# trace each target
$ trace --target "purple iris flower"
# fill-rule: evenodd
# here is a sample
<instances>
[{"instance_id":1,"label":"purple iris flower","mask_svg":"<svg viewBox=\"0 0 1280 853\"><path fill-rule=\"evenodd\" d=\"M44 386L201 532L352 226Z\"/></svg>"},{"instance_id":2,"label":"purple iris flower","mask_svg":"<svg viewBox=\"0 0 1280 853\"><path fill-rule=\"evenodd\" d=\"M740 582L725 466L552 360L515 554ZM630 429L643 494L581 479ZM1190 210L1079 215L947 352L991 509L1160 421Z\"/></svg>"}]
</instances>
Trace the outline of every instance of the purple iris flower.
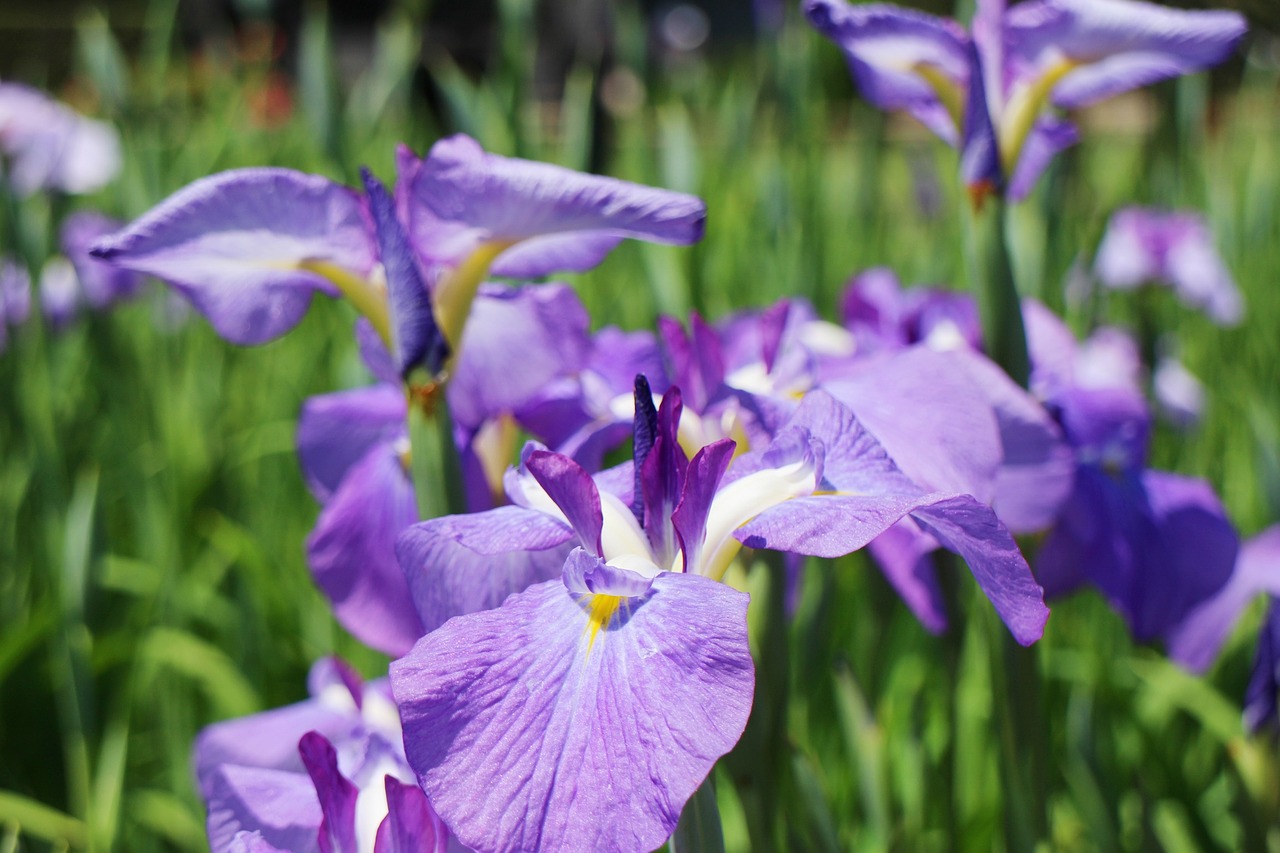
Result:
<instances>
[{"instance_id":1,"label":"purple iris flower","mask_svg":"<svg viewBox=\"0 0 1280 853\"><path fill-rule=\"evenodd\" d=\"M1048 106L1072 110L1141 86L1207 68L1226 59L1246 30L1242 16L1226 11L1182 11L1136 0L1033 0L1006 9L1005 0L978 0L971 35L955 21L885 4L850 5L843 0L805 0L804 9L811 24L842 48L864 97L880 108L907 110L943 140L961 150L962 175L974 195L1001 190L1014 200L1025 196L1054 155L1078 140L1076 126L1045 110Z\"/></svg>"},{"instance_id":2,"label":"purple iris flower","mask_svg":"<svg viewBox=\"0 0 1280 853\"><path fill-rule=\"evenodd\" d=\"M1225 585L1236 559L1239 539L1208 482L1146 468L1150 415L1135 378L1138 363L1136 351L1126 337L1122 345L1113 332L1102 335L1101 344L1064 357L1050 346L1032 344L1032 352L1045 352L1054 367L1033 373L1033 380L1049 390L1049 406L1056 414L1077 457L1074 487L1037 557L1036 574L1049 596L1064 594L1088 582L1097 587L1124 617L1134 638L1144 642L1169 637L1179 624ZM1047 317L1041 317L1028 329L1050 328ZM1069 336L1054 340L1072 346Z\"/></svg>"},{"instance_id":3,"label":"purple iris flower","mask_svg":"<svg viewBox=\"0 0 1280 853\"><path fill-rule=\"evenodd\" d=\"M385 681L365 684L342 662L327 658L314 665L309 680L311 699L294 705L207 727L197 739L194 755L198 785L208 809L207 831L212 851L271 851L343 853L445 853L449 834L414 781L404 757L398 713Z\"/></svg>"},{"instance_id":4,"label":"purple iris flower","mask_svg":"<svg viewBox=\"0 0 1280 853\"><path fill-rule=\"evenodd\" d=\"M405 654L423 631L393 549L397 535L419 519L409 467L408 402L393 358L367 323L358 326L361 354L378 385L313 397L303 407L298 430L299 455L309 487L324 508L307 542L308 563L318 584L333 603L337 620L362 642L393 655ZM541 438L540 427L551 418L541 408L546 388L580 377L592 346L586 312L573 290L561 283L513 288L487 284L477 297L463 337L464 350L446 390L454 417L455 441L463 460L467 505L475 511L492 507L520 425ZM542 420L525 420L524 411L532 409L543 415ZM603 437L594 442L597 454L606 449ZM626 438L613 434L614 445Z\"/></svg>"},{"instance_id":5,"label":"purple iris flower","mask_svg":"<svg viewBox=\"0 0 1280 853\"><path fill-rule=\"evenodd\" d=\"M607 850L653 850L672 832L685 802L742 732L750 709L754 677L745 624L746 596L718 583L743 544L815 556L835 556L855 551L906 514L967 558L976 578L1019 642L1038 639L1048 613L1014 541L989 508L967 495L926 491L907 478L850 412L821 390L807 395L768 448L734 457L736 442L726 438L701 448L690 460L677 439L682 405L678 389L669 389L655 413L647 384L636 382L635 463L593 477L570 458L531 446L507 482L513 505L481 514L428 520L402 535L398 550L428 634L392 667L392 687L402 714L408 759L442 817L463 842L480 850L579 847Z\"/></svg>"},{"instance_id":6,"label":"purple iris flower","mask_svg":"<svg viewBox=\"0 0 1280 853\"><path fill-rule=\"evenodd\" d=\"M109 183L120 170L121 160L118 134L110 124L84 117L40 91L26 85L0 82L0 154L6 179L18 194L25 196L43 188L77 195L94 192Z\"/></svg>"},{"instance_id":7,"label":"purple iris flower","mask_svg":"<svg viewBox=\"0 0 1280 853\"><path fill-rule=\"evenodd\" d=\"M1202 217L1194 213L1131 207L1117 211L1111 219L1095 260L1094 274L1105 287L1128 291L1147 283L1164 283L1170 285L1184 302L1199 309L1220 325L1237 325L1242 318L1243 302L1234 281L1214 246L1212 235Z\"/></svg>"},{"instance_id":8,"label":"purple iris flower","mask_svg":"<svg viewBox=\"0 0 1280 853\"><path fill-rule=\"evenodd\" d=\"M261 343L283 334L300 321L314 292L346 296L390 344L393 308L388 306L389 261L405 271L399 246L379 263L379 244L385 244L389 217L400 221L431 297L433 313L455 354L474 295L490 268L497 274L528 277L593 267L623 236L681 244L695 242L702 234L706 206L694 197L483 152L475 141L458 135L437 143L424 161L402 151L393 217L371 209L371 200L322 177L281 169L241 169L206 177L179 191L115 236L99 241L93 253L117 265L162 277L183 293L226 339L243 344Z\"/></svg>"},{"instance_id":9,"label":"purple iris flower","mask_svg":"<svg viewBox=\"0 0 1280 853\"><path fill-rule=\"evenodd\" d=\"M75 268L84 301L91 310L101 310L116 302L136 296L142 287L144 277L134 272L120 268L91 256L90 249L98 240L119 230L124 223L93 211L80 211L71 214L63 221L60 233L61 250Z\"/></svg>"}]
</instances>

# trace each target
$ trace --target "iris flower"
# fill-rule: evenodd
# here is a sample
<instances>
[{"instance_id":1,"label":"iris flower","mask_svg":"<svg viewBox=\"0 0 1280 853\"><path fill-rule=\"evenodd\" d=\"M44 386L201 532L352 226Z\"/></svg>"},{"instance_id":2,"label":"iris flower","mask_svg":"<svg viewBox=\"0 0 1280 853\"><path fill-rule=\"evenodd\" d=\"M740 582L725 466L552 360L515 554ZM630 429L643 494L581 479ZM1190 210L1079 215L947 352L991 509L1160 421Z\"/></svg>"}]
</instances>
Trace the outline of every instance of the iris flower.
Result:
<instances>
[{"instance_id":1,"label":"iris flower","mask_svg":"<svg viewBox=\"0 0 1280 853\"><path fill-rule=\"evenodd\" d=\"M754 679L745 621L747 597L718 582L742 545L833 557L856 550L907 514L967 559L976 579L1020 643L1039 638L1047 615L1039 590L1013 540L988 507L967 495L927 492L904 475L850 412L821 390L808 394L768 448L734 457L736 442L724 438L687 457L677 440L681 394L671 388L655 413L647 386L636 383L635 462L593 477L568 457L530 446L507 482L513 505L485 513L428 520L402 535L398 550L428 634L392 666L391 680L405 730L406 755L433 804L458 838L475 849L654 850L673 831L684 804L741 734L750 711Z\"/></svg>"},{"instance_id":2,"label":"iris flower","mask_svg":"<svg viewBox=\"0 0 1280 853\"><path fill-rule=\"evenodd\" d=\"M1012 199L1024 198L1055 154L1078 141L1077 127L1046 108L1075 109L1138 87L1210 67L1226 59L1246 30L1243 17L1228 11L1182 11L1136 0L1032 0L1006 9L1005 0L978 0L971 33L952 20L886 4L851 5L843 0L805 0L805 14L812 25L842 48L866 100L883 109L905 109L960 152L962 175L974 196L1003 191Z\"/></svg>"},{"instance_id":3,"label":"iris flower","mask_svg":"<svg viewBox=\"0 0 1280 853\"><path fill-rule=\"evenodd\" d=\"M301 703L210 726L199 735L194 754L198 786L208 808L208 838L212 851L273 851L329 853L445 853L449 834L414 781L404 758L398 715L385 681L365 683L340 661L326 658L313 666L309 681L311 698Z\"/></svg>"},{"instance_id":4,"label":"iris flower","mask_svg":"<svg viewBox=\"0 0 1280 853\"><path fill-rule=\"evenodd\" d=\"M301 320L315 292L348 298L390 344L392 332L385 265L379 266L378 238L367 198L325 178L284 169L258 168L225 172L199 180L171 196L120 233L97 243L95 254L118 265L164 278L184 294L227 340L242 344L262 343L285 333ZM407 231L408 246L431 295L432 312L455 354L474 296L486 273L526 277L593 267L624 236L685 245L701 238L706 207L694 197L549 165L489 154L467 136L455 136L439 141L423 161L401 150L394 216Z\"/></svg>"}]
</instances>

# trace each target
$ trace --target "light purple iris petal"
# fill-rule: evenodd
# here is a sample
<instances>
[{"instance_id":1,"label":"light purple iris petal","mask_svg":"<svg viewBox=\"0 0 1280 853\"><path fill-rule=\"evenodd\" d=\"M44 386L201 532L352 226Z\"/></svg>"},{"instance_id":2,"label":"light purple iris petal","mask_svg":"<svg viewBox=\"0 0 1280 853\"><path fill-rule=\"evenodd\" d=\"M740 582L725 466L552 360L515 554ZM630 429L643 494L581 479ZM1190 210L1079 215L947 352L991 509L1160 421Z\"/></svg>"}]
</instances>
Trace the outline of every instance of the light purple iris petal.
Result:
<instances>
[{"instance_id":1,"label":"light purple iris petal","mask_svg":"<svg viewBox=\"0 0 1280 853\"><path fill-rule=\"evenodd\" d=\"M631 599L645 596L651 590L654 578L628 569L609 565L601 558L578 546L570 554L564 564L562 577L565 587L572 593L582 595L600 594Z\"/></svg>"},{"instance_id":2,"label":"light purple iris petal","mask_svg":"<svg viewBox=\"0 0 1280 853\"><path fill-rule=\"evenodd\" d=\"M395 554L395 538L418 519L414 490L395 447L378 443L350 469L325 506L307 542L308 563L317 584L333 604L336 618L344 627L364 643L392 655L403 654L423 632L407 584Z\"/></svg>"},{"instance_id":3,"label":"light purple iris petal","mask_svg":"<svg viewBox=\"0 0 1280 853\"><path fill-rule=\"evenodd\" d=\"M1280 605L1273 599L1267 613L1260 635L1250 678L1244 700L1244 723L1249 732L1256 733L1265 727L1276 725L1278 717L1277 697L1280 692Z\"/></svg>"},{"instance_id":4,"label":"light purple iris petal","mask_svg":"<svg viewBox=\"0 0 1280 853\"><path fill-rule=\"evenodd\" d=\"M926 629L939 634L947 628L948 620L931 553L939 547L937 540L923 531L909 516L900 520L870 542L869 550L886 578Z\"/></svg>"},{"instance_id":5,"label":"light purple iris petal","mask_svg":"<svg viewBox=\"0 0 1280 853\"><path fill-rule=\"evenodd\" d=\"M1038 556L1036 573L1050 596L1065 592L1086 581L1094 583L1126 620L1135 639L1145 642L1165 635L1226 583L1236 558L1238 540L1213 490L1205 482L1159 471L1114 476L1092 467L1082 467L1077 475L1076 487L1057 525L1045 541Z\"/></svg>"},{"instance_id":6,"label":"light purple iris petal","mask_svg":"<svg viewBox=\"0 0 1280 853\"><path fill-rule=\"evenodd\" d=\"M61 251L70 259L75 268L87 304L94 309L101 309L116 301L136 295L144 279L138 274L92 257L89 253L90 247L101 238L118 231L124 223L92 211L78 211L67 216L60 230Z\"/></svg>"},{"instance_id":7,"label":"light purple iris petal","mask_svg":"<svg viewBox=\"0 0 1280 853\"><path fill-rule=\"evenodd\" d=\"M563 563L576 541L572 528L549 514L509 505L482 513L428 520L403 533L397 543L398 558L409 585L413 602L426 631L433 630L454 616L497 607L510 595L560 575Z\"/></svg>"},{"instance_id":8,"label":"light purple iris petal","mask_svg":"<svg viewBox=\"0 0 1280 853\"><path fill-rule=\"evenodd\" d=\"M462 842L478 850L567 849L626 851L657 849L672 832L684 805L720 757L734 745L745 726L753 698L754 678L745 625L747 596L701 576L663 572L655 578L646 597L624 600L606 626L592 632L589 600L569 592L560 580L541 584L509 599L502 608L458 618L423 638L408 655L392 664L393 689L401 710L409 761L440 816Z\"/></svg>"},{"instance_id":9,"label":"light purple iris petal","mask_svg":"<svg viewBox=\"0 0 1280 853\"><path fill-rule=\"evenodd\" d=\"M475 428L494 415L513 412L532 399L547 383L560 376L576 373L585 365L590 348L589 318L577 295L566 285L554 284L513 288L485 285L473 303L459 349L460 354L449 387L450 412L457 423Z\"/></svg>"},{"instance_id":10,"label":"light purple iris petal","mask_svg":"<svg viewBox=\"0 0 1280 853\"><path fill-rule=\"evenodd\" d=\"M206 799L211 798L215 775L223 765L255 766L299 773L303 771L297 749L297 742L302 733L313 730L332 736L351 728L350 715L313 700L271 710L248 717L216 723L204 729L196 740L193 759L201 795Z\"/></svg>"},{"instance_id":11,"label":"light purple iris petal","mask_svg":"<svg viewBox=\"0 0 1280 853\"><path fill-rule=\"evenodd\" d=\"M828 558L845 555L863 547L920 504L920 496L877 495L816 495L794 498L769 508L736 530L734 535L748 547L769 549Z\"/></svg>"},{"instance_id":12,"label":"light purple iris petal","mask_svg":"<svg viewBox=\"0 0 1280 853\"><path fill-rule=\"evenodd\" d=\"M536 278L551 272L585 272L597 267L623 239L623 235L595 232L556 234L528 238L515 245L497 258L491 268L493 275L518 279Z\"/></svg>"},{"instance_id":13,"label":"light purple iris petal","mask_svg":"<svg viewBox=\"0 0 1280 853\"><path fill-rule=\"evenodd\" d=\"M1071 490L1075 469L1075 456L1064 440L1061 430L1045 409L996 365L978 353L959 350L951 354L978 384L986 401L995 413L1001 441L1002 457L996 476L992 506L1000 519L1013 533L1032 533L1046 528L1052 523Z\"/></svg>"},{"instance_id":14,"label":"light purple iris petal","mask_svg":"<svg viewBox=\"0 0 1280 853\"><path fill-rule=\"evenodd\" d=\"M872 433L903 473L923 488L942 492L970 494L984 501L994 497L996 476L1002 457L998 423L979 386L951 354L917 347L889 356L863 362L860 375L826 386L829 393L852 410L860 423Z\"/></svg>"},{"instance_id":15,"label":"light purple iris petal","mask_svg":"<svg viewBox=\"0 0 1280 853\"><path fill-rule=\"evenodd\" d=\"M382 184L366 169L362 169L362 176L387 284L387 296L390 306L394 355L398 375L407 379L411 371L421 368L431 377L439 375L450 353L450 348L436 322L429 291L422 278L400 221L396 218L393 199Z\"/></svg>"},{"instance_id":16,"label":"light purple iris petal","mask_svg":"<svg viewBox=\"0 0 1280 853\"><path fill-rule=\"evenodd\" d=\"M841 314L844 324L854 335L859 354L869 354L883 349L894 350L905 347L909 343L904 317L907 306L897 274L887 267L879 267L866 270L851 278L841 299Z\"/></svg>"},{"instance_id":17,"label":"light purple iris petal","mask_svg":"<svg viewBox=\"0 0 1280 853\"><path fill-rule=\"evenodd\" d=\"M318 836L321 853L354 853L357 849L355 833L356 803L359 792L354 785L343 776L339 769L337 752L329 741L317 732L309 732L300 739L298 748L315 789L322 813Z\"/></svg>"},{"instance_id":18,"label":"light purple iris petal","mask_svg":"<svg viewBox=\"0 0 1280 853\"><path fill-rule=\"evenodd\" d=\"M842 47L863 96L874 105L888 109L906 109L939 136L953 146L959 143L958 128L932 87L915 69L923 64L956 86L958 93L966 92L970 76L969 40L961 27L953 21L885 4L850 5L842 0L805 0L804 13L816 30Z\"/></svg>"},{"instance_id":19,"label":"light purple iris petal","mask_svg":"<svg viewBox=\"0 0 1280 853\"><path fill-rule=\"evenodd\" d=\"M305 774L264 768L223 765L212 774L207 803L207 830L211 851L225 851L239 832L256 830L264 841L275 847L295 853L320 853L316 829L323 817L313 784ZM289 746L296 752L296 743Z\"/></svg>"},{"instance_id":20,"label":"light purple iris petal","mask_svg":"<svg viewBox=\"0 0 1280 853\"><path fill-rule=\"evenodd\" d=\"M914 511L911 517L946 547L964 558L978 584L1017 641L1023 645L1030 645L1042 636L1049 612L1044 603L1044 592L1033 576L1026 561L1009 531L999 520L992 509L967 495L946 498Z\"/></svg>"},{"instance_id":21,"label":"light purple iris petal","mask_svg":"<svg viewBox=\"0 0 1280 853\"><path fill-rule=\"evenodd\" d=\"M1168 648L1170 657L1192 671L1203 672L1212 664L1242 612L1255 597L1264 592L1274 597L1280 596L1280 525L1269 528L1243 544L1230 579L1217 593L1192 611L1170 634Z\"/></svg>"},{"instance_id":22,"label":"light purple iris petal","mask_svg":"<svg viewBox=\"0 0 1280 853\"><path fill-rule=\"evenodd\" d=\"M1029 194L1044 171L1056 155L1079 141L1079 131L1071 122L1052 116L1042 116L1035 122L1020 151L1018 160L1008 181L1007 194L1012 201L1021 200Z\"/></svg>"},{"instance_id":23,"label":"light purple iris petal","mask_svg":"<svg viewBox=\"0 0 1280 853\"><path fill-rule=\"evenodd\" d=\"M569 170L560 166L488 154L476 141L461 134L438 141L407 182L409 230L419 252L429 263L454 266L481 244L493 240L516 240L580 231L590 242L574 247L565 240L528 248L505 269L499 256L494 272L527 276L555 272L559 268L545 264L565 263L580 271L588 259L599 254L609 238L630 237L666 243L689 244L701 238L705 220L705 204L693 196Z\"/></svg>"},{"instance_id":24,"label":"light purple iris petal","mask_svg":"<svg viewBox=\"0 0 1280 853\"><path fill-rule=\"evenodd\" d=\"M1242 15L1225 11L1185 11L1136 0L1043 0L1012 7L1005 18L1010 59L1020 76L1041 71L1062 57L1081 65L1066 74L1052 91L1053 104L1071 110L1129 90L1210 67L1228 58L1247 28Z\"/></svg>"},{"instance_id":25,"label":"light purple iris petal","mask_svg":"<svg viewBox=\"0 0 1280 853\"><path fill-rule=\"evenodd\" d=\"M285 333L300 321L315 291L336 295L334 286L316 273L297 268L304 261L331 263L361 276L370 272L376 260L369 221L357 194L325 178L284 169L256 168L230 171L204 178L178 191L121 232L96 244L92 254L116 265L163 278L181 291L227 340L240 344L259 344Z\"/></svg>"},{"instance_id":26,"label":"light purple iris petal","mask_svg":"<svg viewBox=\"0 0 1280 853\"><path fill-rule=\"evenodd\" d=\"M283 851L264 840L260 832L250 832L242 831L237 833L227 848L225 853L291 853L291 851Z\"/></svg>"},{"instance_id":27,"label":"light purple iris petal","mask_svg":"<svg viewBox=\"0 0 1280 853\"><path fill-rule=\"evenodd\" d=\"M356 320L354 332L362 362L374 377L382 383L400 388L402 381L396 370L391 354L379 334L367 318L361 317Z\"/></svg>"},{"instance_id":28,"label":"light purple iris petal","mask_svg":"<svg viewBox=\"0 0 1280 853\"><path fill-rule=\"evenodd\" d=\"M445 853L449 848L447 830L432 809L421 789L415 784L402 783L388 774L385 778L385 789L388 808L387 816L378 828L373 853Z\"/></svg>"},{"instance_id":29,"label":"light purple iris petal","mask_svg":"<svg viewBox=\"0 0 1280 853\"><path fill-rule=\"evenodd\" d=\"M389 444L406 435L407 407L403 391L392 385L382 384L312 397L304 403L298 423L297 445L300 461L309 487L318 501L327 502L352 466L376 445Z\"/></svg>"}]
</instances>

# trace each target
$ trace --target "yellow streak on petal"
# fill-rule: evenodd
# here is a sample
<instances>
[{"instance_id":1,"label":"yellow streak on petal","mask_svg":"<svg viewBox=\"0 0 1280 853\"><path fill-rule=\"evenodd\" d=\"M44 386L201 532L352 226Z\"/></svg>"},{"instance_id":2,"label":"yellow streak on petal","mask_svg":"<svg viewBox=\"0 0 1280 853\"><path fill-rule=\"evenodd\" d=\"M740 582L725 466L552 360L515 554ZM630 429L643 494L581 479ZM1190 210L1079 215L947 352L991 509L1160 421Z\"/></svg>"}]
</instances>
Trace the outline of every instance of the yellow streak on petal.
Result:
<instances>
[{"instance_id":1,"label":"yellow streak on petal","mask_svg":"<svg viewBox=\"0 0 1280 853\"><path fill-rule=\"evenodd\" d=\"M302 260L295 265L299 269L317 274L333 283L358 312L369 320L389 349L392 345L389 307L385 289L343 267L327 261L313 260Z\"/></svg>"},{"instance_id":2,"label":"yellow streak on petal","mask_svg":"<svg viewBox=\"0 0 1280 853\"><path fill-rule=\"evenodd\" d=\"M962 93L952 80L945 76L940 69L926 62L917 62L908 69L923 79L932 89L951 117L959 134L963 133L964 106Z\"/></svg>"},{"instance_id":3,"label":"yellow streak on petal","mask_svg":"<svg viewBox=\"0 0 1280 853\"><path fill-rule=\"evenodd\" d=\"M507 239L484 241L465 259L440 280L435 289L435 314L442 333L456 357L467 318L479 287L487 275L491 265L498 255L519 241Z\"/></svg>"},{"instance_id":4,"label":"yellow streak on petal","mask_svg":"<svg viewBox=\"0 0 1280 853\"><path fill-rule=\"evenodd\" d=\"M588 636L588 642L587 653L589 654L601 629L607 629L614 615L623 601L623 596L604 594L592 594L586 606L589 621L585 631Z\"/></svg>"},{"instance_id":5,"label":"yellow streak on petal","mask_svg":"<svg viewBox=\"0 0 1280 853\"><path fill-rule=\"evenodd\" d=\"M1047 67L1039 77L1013 94L999 123L998 132L1000 154L1006 179L1011 179L1030 131L1038 118L1054 86L1066 75L1081 65L1079 61L1064 57Z\"/></svg>"}]
</instances>

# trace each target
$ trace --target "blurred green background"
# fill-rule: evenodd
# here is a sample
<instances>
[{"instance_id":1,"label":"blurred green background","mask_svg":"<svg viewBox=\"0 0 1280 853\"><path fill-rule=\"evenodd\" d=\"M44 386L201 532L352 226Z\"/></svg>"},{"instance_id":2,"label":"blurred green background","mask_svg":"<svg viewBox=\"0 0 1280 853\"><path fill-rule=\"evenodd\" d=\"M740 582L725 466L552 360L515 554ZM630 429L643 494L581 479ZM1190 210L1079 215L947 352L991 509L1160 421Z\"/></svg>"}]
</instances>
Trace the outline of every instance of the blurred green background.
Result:
<instances>
[{"instance_id":1,"label":"blurred green background","mask_svg":"<svg viewBox=\"0 0 1280 853\"><path fill-rule=\"evenodd\" d=\"M878 114L857 99L838 51L807 28L792 5L760 12L765 25L730 28L688 48L663 36L660 15L628 2L609 6L614 37L555 51L528 35L546 26L530 4L503 0L488 36L477 41L431 25L449 6L391 5L366 28L302 5L291 37L244 17L192 37L174 0L84 6L53 0L0 7L0 76L46 85L82 110L118 124L126 162L117 182L89 199L29 198L7 213L33 266L54 249L57 219L75 207L132 218L192 179L244 165L284 165L354 183L362 163L389 180L398 141L422 153L439 135L465 130L489 149L698 193L710 207L706 240L691 250L625 243L600 269L573 279L597 323L649 329L658 313L719 315L786 296L809 298L828 317L848 276L871 265L891 265L905 281L961 286L964 271L956 157L907 118ZM387 663L339 630L307 574L301 545L318 512L302 483L292 445L297 412L307 396L367 382L353 347L348 306L319 300L300 329L270 345L244 350L219 341L200 317L177 311L158 285L145 298L55 333L35 321L16 330L0 360L0 850L203 850L203 814L188 767L191 742L202 725L302 699L310 662L336 652L373 678ZM953 565L954 628L940 638L926 634L865 559L811 565L799 608L786 636L762 636L777 595L760 569L749 575L763 677L787 689L777 707L770 784L749 780L738 755L717 773L730 850L1020 850L1018 820L1030 820L1043 850L1280 850L1280 784L1274 739L1245 737L1239 711L1261 609L1254 607L1207 678L1187 676L1155 649L1132 646L1121 622L1092 592L1055 604L1045 641L1011 661L1000 627L961 566ZM1191 432L1159 428L1153 464L1212 480L1244 535L1280 519L1280 182L1280 45L1259 29L1232 66L1110 103L1081 116L1086 141L1059 159L1031 198L1014 210L1015 263L1026 286L1085 332L1095 320L1133 324L1138 305L1115 295L1086 310L1065 304L1064 281L1085 274L1110 212L1130 202L1192 208L1205 213L1248 304L1244 325L1224 331L1163 295L1151 306L1209 392L1204 422ZM1011 791L1000 784L1000 717L1028 660L1042 675L1025 727L1032 791ZM1273 4L1253 8L1265 25Z\"/></svg>"}]
</instances>

